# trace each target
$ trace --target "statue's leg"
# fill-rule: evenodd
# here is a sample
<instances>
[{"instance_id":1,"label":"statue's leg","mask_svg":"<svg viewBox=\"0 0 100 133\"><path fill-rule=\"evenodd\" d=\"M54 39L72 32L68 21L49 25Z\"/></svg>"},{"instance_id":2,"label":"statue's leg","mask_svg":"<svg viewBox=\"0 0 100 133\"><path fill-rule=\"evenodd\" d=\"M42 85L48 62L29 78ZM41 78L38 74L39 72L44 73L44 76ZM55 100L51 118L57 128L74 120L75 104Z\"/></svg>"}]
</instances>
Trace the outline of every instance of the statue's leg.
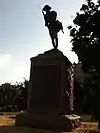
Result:
<instances>
[{"instance_id":1,"label":"statue's leg","mask_svg":"<svg viewBox=\"0 0 100 133\"><path fill-rule=\"evenodd\" d=\"M54 38L51 37L52 42L54 49L56 47L55 44Z\"/></svg>"},{"instance_id":2,"label":"statue's leg","mask_svg":"<svg viewBox=\"0 0 100 133\"><path fill-rule=\"evenodd\" d=\"M58 37L55 38L56 42L56 49L58 46Z\"/></svg>"},{"instance_id":3,"label":"statue's leg","mask_svg":"<svg viewBox=\"0 0 100 133\"><path fill-rule=\"evenodd\" d=\"M55 41L53 33L50 29L49 32L52 42L54 49L56 48L55 43Z\"/></svg>"},{"instance_id":4,"label":"statue's leg","mask_svg":"<svg viewBox=\"0 0 100 133\"><path fill-rule=\"evenodd\" d=\"M56 30L55 33L55 38L56 50L58 46L58 38Z\"/></svg>"}]
</instances>

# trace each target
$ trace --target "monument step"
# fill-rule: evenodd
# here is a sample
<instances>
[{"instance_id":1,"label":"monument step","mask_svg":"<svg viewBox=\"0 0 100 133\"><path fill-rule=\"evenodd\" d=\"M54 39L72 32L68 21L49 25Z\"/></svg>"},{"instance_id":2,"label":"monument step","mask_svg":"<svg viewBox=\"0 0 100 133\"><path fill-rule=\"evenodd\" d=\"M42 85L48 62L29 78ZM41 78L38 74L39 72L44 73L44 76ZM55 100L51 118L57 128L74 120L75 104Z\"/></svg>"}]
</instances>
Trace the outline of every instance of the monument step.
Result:
<instances>
[{"instance_id":1,"label":"monument step","mask_svg":"<svg viewBox=\"0 0 100 133\"><path fill-rule=\"evenodd\" d=\"M65 131L69 132L76 128L80 125L80 117L71 115L61 115L45 114L33 114L32 112L32 114L28 112L29 113L25 112L27 113L24 113L17 115L15 125L18 126L22 126L35 128L42 129L46 129L58 131L62 131L66 132Z\"/></svg>"}]
</instances>

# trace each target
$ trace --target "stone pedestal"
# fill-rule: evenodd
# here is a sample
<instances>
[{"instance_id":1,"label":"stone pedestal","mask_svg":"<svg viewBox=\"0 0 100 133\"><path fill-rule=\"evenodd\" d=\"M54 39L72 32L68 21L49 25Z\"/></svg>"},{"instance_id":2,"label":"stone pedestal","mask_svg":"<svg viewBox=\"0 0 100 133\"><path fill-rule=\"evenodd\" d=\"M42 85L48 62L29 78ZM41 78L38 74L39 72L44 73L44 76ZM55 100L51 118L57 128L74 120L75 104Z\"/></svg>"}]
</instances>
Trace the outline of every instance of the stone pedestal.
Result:
<instances>
[{"instance_id":1,"label":"stone pedestal","mask_svg":"<svg viewBox=\"0 0 100 133\"><path fill-rule=\"evenodd\" d=\"M21 114L16 117L16 126L24 126L37 128L41 128L55 130L66 131L70 131L80 124L79 118L76 116L72 116L71 114L73 103L72 94L73 90L72 83L72 70L73 70L71 62L58 50L51 50L46 52L35 57L31 58L31 64L30 79L29 84L28 97L27 112Z\"/></svg>"}]
</instances>

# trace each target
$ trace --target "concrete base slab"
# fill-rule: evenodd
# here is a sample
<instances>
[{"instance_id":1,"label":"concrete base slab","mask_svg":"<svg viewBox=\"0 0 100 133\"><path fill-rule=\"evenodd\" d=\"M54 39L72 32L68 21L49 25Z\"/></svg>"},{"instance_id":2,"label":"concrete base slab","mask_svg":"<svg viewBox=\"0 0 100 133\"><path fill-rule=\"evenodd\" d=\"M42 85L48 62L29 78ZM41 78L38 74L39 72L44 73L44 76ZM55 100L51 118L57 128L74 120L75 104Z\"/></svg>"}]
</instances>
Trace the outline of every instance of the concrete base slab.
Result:
<instances>
[{"instance_id":1,"label":"concrete base slab","mask_svg":"<svg viewBox=\"0 0 100 133\"><path fill-rule=\"evenodd\" d=\"M69 132L76 128L80 125L80 117L71 115L61 115L45 114L33 114L26 112L24 113L22 113L16 116L15 126L22 126L35 128L42 129L47 129L49 130Z\"/></svg>"}]
</instances>

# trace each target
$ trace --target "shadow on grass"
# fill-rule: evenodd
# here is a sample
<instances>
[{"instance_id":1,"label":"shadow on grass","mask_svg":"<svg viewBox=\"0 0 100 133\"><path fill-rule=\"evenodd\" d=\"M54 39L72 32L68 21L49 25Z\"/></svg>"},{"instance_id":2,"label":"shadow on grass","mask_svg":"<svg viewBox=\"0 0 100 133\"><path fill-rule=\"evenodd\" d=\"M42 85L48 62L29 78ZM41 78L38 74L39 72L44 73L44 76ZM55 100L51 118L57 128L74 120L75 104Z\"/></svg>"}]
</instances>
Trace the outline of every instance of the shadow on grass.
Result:
<instances>
[{"instance_id":1,"label":"shadow on grass","mask_svg":"<svg viewBox=\"0 0 100 133\"><path fill-rule=\"evenodd\" d=\"M40 129L30 128L23 127L9 126L0 126L0 133L66 133L68 132L63 132L53 131ZM86 130L88 131L84 130L75 130L69 133L100 133L100 129L99 131L97 130Z\"/></svg>"},{"instance_id":2,"label":"shadow on grass","mask_svg":"<svg viewBox=\"0 0 100 133\"><path fill-rule=\"evenodd\" d=\"M0 126L0 133L60 133L62 132L53 131L40 129L30 128L23 127L9 126Z\"/></svg>"}]
</instances>

